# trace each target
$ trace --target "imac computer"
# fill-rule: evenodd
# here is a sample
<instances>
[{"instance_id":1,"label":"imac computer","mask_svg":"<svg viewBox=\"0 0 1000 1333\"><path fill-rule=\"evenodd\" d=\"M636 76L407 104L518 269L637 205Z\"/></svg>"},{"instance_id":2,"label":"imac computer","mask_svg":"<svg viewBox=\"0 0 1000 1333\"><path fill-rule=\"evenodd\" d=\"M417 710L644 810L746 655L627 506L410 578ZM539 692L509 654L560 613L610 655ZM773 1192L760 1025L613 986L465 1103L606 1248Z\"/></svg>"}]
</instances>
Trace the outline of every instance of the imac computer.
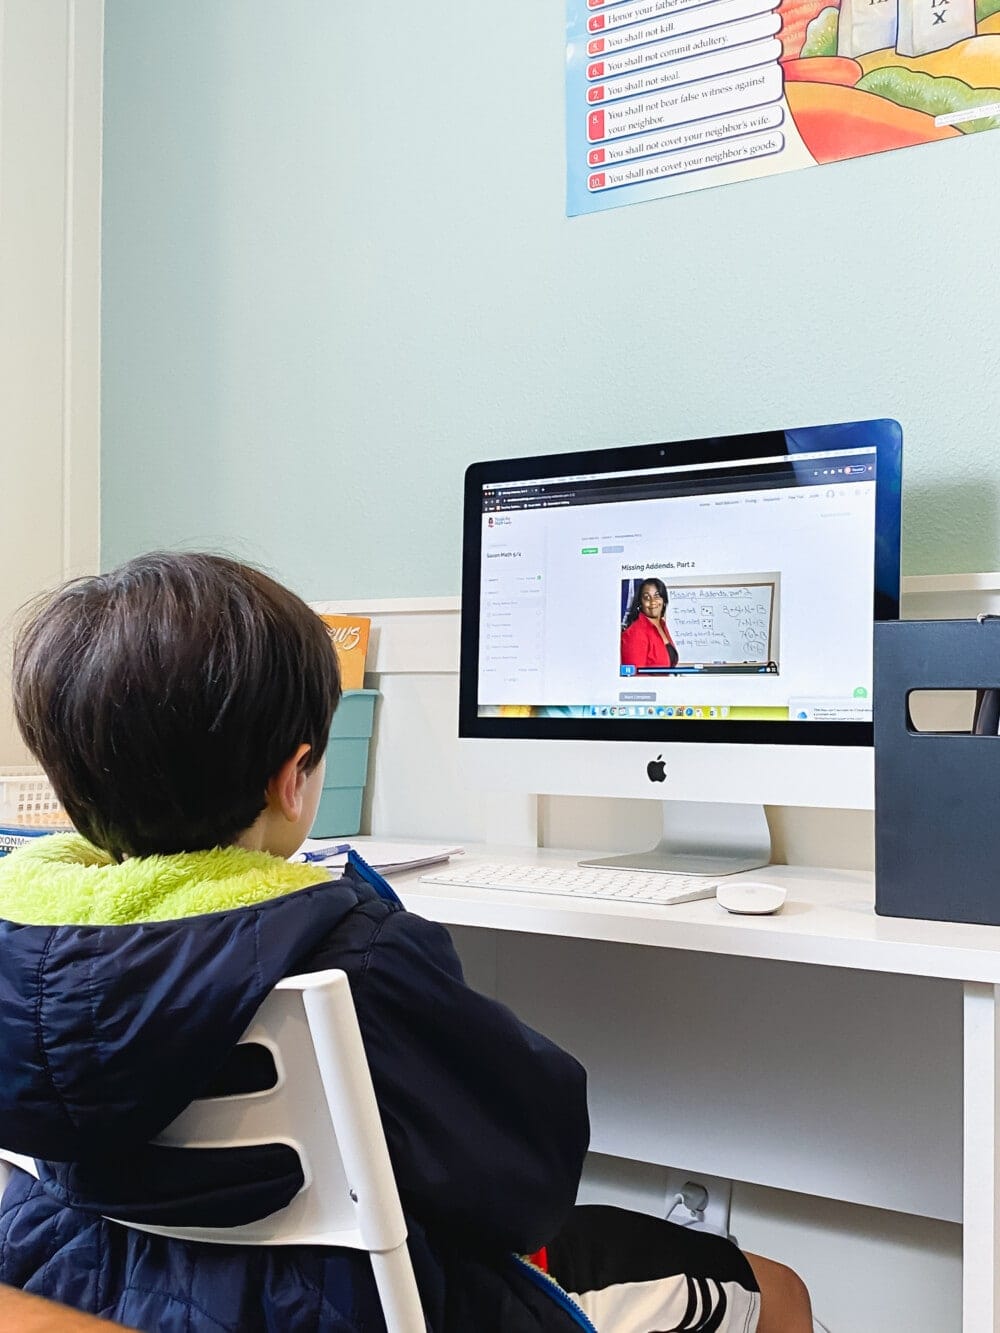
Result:
<instances>
[{"instance_id":1,"label":"imac computer","mask_svg":"<svg viewBox=\"0 0 1000 1333\"><path fill-rule=\"evenodd\" d=\"M764 804L866 809L873 807L872 621L899 616L901 429L893 420L870 421L478 463L467 469L465 489L459 732L471 771L483 791L663 799L664 837L655 849L599 863L716 875L763 866L771 859Z\"/></svg>"}]
</instances>

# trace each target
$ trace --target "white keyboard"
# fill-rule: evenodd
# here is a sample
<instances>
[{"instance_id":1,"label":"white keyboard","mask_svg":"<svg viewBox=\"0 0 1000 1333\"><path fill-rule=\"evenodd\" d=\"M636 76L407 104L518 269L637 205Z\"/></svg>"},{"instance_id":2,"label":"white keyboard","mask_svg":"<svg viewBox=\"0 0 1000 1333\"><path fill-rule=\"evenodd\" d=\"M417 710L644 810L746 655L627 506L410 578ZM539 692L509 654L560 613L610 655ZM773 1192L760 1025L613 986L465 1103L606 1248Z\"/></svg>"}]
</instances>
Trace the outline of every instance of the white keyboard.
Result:
<instances>
[{"instance_id":1,"label":"white keyboard","mask_svg":"<svg viewBox=\"0 0 1000 1333\"><path fill-rule=\"evenodd\" d=\"M571 897L672 905L715 896L718 881L704 876L595 867L504 864L499 863L471 862L426 873L420 877L423 883Z\"/></svg>"}]
</instances>

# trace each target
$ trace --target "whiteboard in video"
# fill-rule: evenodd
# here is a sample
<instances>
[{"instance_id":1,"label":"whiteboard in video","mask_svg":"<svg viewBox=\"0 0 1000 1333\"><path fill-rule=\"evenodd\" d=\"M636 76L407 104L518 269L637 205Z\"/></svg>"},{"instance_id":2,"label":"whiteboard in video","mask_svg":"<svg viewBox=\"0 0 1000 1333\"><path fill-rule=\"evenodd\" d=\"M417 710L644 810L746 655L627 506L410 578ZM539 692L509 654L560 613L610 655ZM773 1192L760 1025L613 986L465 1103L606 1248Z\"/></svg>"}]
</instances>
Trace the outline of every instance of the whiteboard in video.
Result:
<instances>
[{"instance_id":1,"label":"whiteboard in video","mask_svg":"<svg viewBox=\"0 0 1000 1333\"><path fill-rule=\"evenodd\" d=\"M669 600L666 619L677 650L680 665L703 665L707 667L769 666L773 672L778 666L778 623L777 610L779 574L754 575L742 581L731 579L697 583L667 582Z\"/></svg>"}]
</instances>

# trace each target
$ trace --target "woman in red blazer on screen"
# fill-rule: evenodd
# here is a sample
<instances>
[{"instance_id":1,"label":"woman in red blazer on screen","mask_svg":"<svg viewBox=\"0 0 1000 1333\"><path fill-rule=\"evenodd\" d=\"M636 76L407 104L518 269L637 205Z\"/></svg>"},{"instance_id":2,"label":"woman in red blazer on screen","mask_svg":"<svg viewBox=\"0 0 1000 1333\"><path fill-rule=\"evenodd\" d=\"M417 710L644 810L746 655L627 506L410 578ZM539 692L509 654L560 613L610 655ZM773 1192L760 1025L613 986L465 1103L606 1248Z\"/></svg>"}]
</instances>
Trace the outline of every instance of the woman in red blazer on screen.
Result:
<instances>
[{"instance_id":1,"label":"woman in red blazer on screen","mask_svg":"<svg viewBox=\"0 0 1000 1333\"><path fill-rule=\"evenodd\" d=\"M665 623L665 614L669 599L666 585L657 577L642 582L632 599L625 621L621 637L621 664L638 667L674 667L678 661L678 652Z\"/></svg>"}]
</instances>

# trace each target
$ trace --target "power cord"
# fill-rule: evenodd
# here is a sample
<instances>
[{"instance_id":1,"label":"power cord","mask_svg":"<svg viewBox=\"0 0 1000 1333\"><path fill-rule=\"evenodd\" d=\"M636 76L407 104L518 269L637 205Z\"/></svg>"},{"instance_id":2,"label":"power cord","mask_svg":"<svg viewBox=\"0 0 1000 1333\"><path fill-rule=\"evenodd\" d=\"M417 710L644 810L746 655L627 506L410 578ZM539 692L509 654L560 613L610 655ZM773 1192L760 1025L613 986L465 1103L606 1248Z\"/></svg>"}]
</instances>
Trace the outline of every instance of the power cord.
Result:
<instances>
[{"instance_id":1,"label":"power cord","mask_svg":"<svg viewBox=\"0 0 1000 1333\"><path fill-rule=\"evenodd\" d=\"M680 1191L667 1201L669 1205L666 1214L666 1219L677 1225L689 1227L704 1224L705 1212L709 1197L708 1192L704 1187L688 1180ZM684 1211L678 1213L679 1208Z\"/></svg>"}]
</instances>

